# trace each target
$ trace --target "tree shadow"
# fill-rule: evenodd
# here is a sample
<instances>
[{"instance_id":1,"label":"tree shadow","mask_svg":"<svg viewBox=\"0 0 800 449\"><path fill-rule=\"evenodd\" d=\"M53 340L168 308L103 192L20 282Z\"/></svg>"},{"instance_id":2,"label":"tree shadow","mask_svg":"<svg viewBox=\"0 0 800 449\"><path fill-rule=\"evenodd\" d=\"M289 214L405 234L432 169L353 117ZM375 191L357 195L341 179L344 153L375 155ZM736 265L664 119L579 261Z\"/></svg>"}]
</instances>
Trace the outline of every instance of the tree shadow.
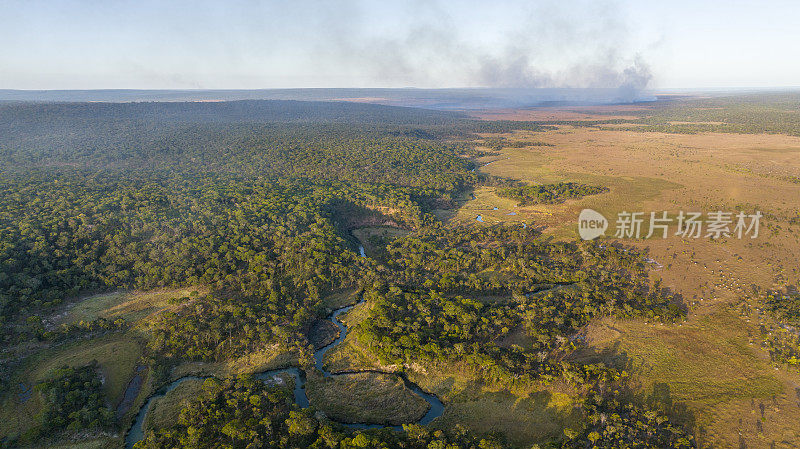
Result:
<instances>
[{"instance_id":1,"label":"tree shadow","mask_svg":"<svg viewBox=\"0 0 800 449\"><path fill-rule=\"evenodd\" d=\"M636 368L633 361L628 355L626 351L620 350L621 342L616 342L608 347L596 347L582 346L565 358L569 361L580 362L586 364L599 364L619 370L630 372ZM572 340L581 340L586 339L582 332L574 336Z\"/></svg>"},{"instance_id":2,"label":"tree shadow","mask_svg":"<svg viewBox=\"0 0 800 449\"><path fill-rule=\"evenodd\" d=\"M659 382L654 384L650 393L644 396L644 404L652 409L657 410L667 416L674 422L682 426L687 429L694 429L696 425L696 419L693 413L686 404L676 401L672 398L671 387L666 383Z\"/></svg>"},{"instance_id":3,"label":"tree shadow","mask_svg":"<svg viewBox=\"0 0 800 449\"><path fill-rule=\"evenodd\" d=\"M619 389L622 397L627 401L637 405L645 407L669 418L671 422L693 433L698 443L704 439L705 431L702 427L698 426L694 412L684 403L674 399L670 384L663 382L658 382L649 387L631 377ZM616 341L612 346L601 348L581 348L568 358L574 361L579 361L583 363L598 363L617 370L633 373L647 374L648 367L637 363L624 351L620 349L621 343Z\"/></svg>"}]
</instances>

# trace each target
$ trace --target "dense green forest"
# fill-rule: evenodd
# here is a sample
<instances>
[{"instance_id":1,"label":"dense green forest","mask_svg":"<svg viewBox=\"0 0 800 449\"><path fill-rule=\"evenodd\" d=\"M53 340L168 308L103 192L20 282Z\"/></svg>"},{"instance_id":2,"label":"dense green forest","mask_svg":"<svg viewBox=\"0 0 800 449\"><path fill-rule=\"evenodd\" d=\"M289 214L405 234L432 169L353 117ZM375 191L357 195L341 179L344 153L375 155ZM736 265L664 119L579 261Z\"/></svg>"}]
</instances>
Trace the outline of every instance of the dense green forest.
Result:
<instances>
[{"instance_id":1,"label":"dense green forest","mask_svg":"<svg viewBox=\"0 0 800 449\"><path fill-rule=\"evenodd\" d=\"M542 238L534 232L517 227L453 228L431 226L415 234L388 244L384 278L366 288L365 297L374 306L357 331L362 341L379 355L384 363L409 363L422 360L446 360L466 362L488 380L506 382L522 378L542 380L584 378L587 373L585 367L568 365L562 357L576 347L572 336L594 316L609 315L625 317L640 315L669 322L683 315L679 298L649 282L643 254L628 247L590 243L554 243ZM534 339L533 347L504 346L503 339L519 327ZM488 303L480 299L488 294L510 299Z\"/></svg>"},{"instance_id":2,"label":"dense green forest","mask_svg":"<svg viewBox=\"0 0 800 449\"><path fill-rule=\"evenodd\" d=\"M495 383L566 381L585 389L617 373L615 367L566 360L580 344L579 330L596 316L639 316L668 321L684 316L681 299L648 280L644 254L618 245L553 242L532 229L505 226L458 228L438 223L431 208L451 205L461 191L498 180L474 173L471 157L479 154L466 139L476 133L544 129L535 123L477 121L458 114L360 104L249 101L224 103L0 104L0 327L4 350L0 364L4 380L31 355L28 342L58 345L125 331L130 322L104 319L59 326L48 325L47 317L82 295L115 290L204 285L209 292L177 298L148 324L145 360L156 373L183 361L226 361L271 347L300 354L300 365L310 365L309 328L328 312L324 297L349 287L370 305L368 318L355 330L360 341L385 363L464 361L484 380ZM499 440L477 438L455 428L451 434L412 425L402 433L381 432L352 434L290 405L285 392L245 378L208 382L204 396L183 410L175 427L150 433L140 447L501 447ZM98 391L95 368L57 370L54 380L39 388L50 404L40 429L78 429L108 426L113 422ZM351 230L378 220L411 231L407 236L385 242L373 258L359 257ZM565 436L564 447L615 447L619 440L648 439L640 430L607 437L606 421L594 432ZM528 186L519 191L520 201L553 201L602 192L604 188L565 183L535 194ZM621 405L614 426L639 425L640 409ZM522 332L534 341L530 348L504 342L511 332ZM588 426L596 409L609 406L602 397L586 412ZM651 448L678 440L658 436ZM657 429L678 432L660 420Z\"/></svg>"}]
</instances>

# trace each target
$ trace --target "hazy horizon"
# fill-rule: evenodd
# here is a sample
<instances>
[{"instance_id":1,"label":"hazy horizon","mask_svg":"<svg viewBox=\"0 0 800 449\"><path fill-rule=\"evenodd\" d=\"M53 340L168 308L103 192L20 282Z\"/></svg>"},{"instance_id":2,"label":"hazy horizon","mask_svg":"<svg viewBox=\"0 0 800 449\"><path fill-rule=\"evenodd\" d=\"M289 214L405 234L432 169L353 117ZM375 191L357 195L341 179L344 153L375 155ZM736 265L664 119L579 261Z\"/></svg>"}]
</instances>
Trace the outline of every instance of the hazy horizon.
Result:
<instances>
[{"instance_id":1,"label":"hazy horizon","mask_svg":"<svg viewBox=\"0 0 800 449\"><path fill-rule=\"evenodd\" d=\"M800 8L795 2L773 1L766 9L762 3L748 0L731 2L721 8L710 1L679 0L665 5L626 0L593 2L585 0L568 2L505 0L502 5L453 1L392 3L358 0L330 3L308 0L287 4L273 1L191 2L143 2L70 0L57 2L7 0L0 3L0 39L4 56L0 62L0 89L49 90L118 89L173 89L400 88L471 88L475 87L677 89L782 88L800 86L800 52L794 44L800 37L796 24Z\"/></svg>"}]
</instances>

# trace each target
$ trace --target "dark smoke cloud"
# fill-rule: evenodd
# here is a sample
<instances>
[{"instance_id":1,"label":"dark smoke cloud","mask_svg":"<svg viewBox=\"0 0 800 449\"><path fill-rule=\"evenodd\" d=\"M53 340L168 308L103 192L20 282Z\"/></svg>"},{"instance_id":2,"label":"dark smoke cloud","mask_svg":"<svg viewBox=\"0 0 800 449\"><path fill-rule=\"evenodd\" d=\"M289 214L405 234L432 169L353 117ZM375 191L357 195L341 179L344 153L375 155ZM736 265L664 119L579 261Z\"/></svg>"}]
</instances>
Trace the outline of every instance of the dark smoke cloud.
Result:
<instances>
[{"instance_id":1,"label":"dark smoke cloud","mask_svg":"<svg viewBox=\"0 0 800 449\"><path fill-rule=\"evenodd\" d=\"M633 98L651 79L643 51L632 47L631 30L623 9L612 0L340 0L225 0L195 0L116 2L69 0L54 13L43 0L1 2L0 18L7 18L0 29L0 40L6 39L8 50L0 60L0 80L6 88L249 88L292 87L502 87L506 88L595 87L618 89L621 96Z\"/></svg>"},{"instance_id":2,"label":"dark smoke cloud","mask_svg":"<svg viewBox=\"0 0 800 449\"><path fill-rule=\"evenodd\" d=\"M409 19L406 27L399 32L371 34L364 29L366 20L377 20L358 8L358 3L350 3L349 17L342 17L331 11L325 22L334 26L318 43L316 50L320 60L346 61L364 77L379 85L404 85L422 87L486 87L531 88L557 87L618 89L622 99L634 99L639 91L645 89L653 76L643 56L628 48L628 27L618 7L612 2L562 2L540 1L531 6L520 2L496 4L494 8L517 8L513 12L524 19L515 21L511 28L495 27L488 21L479 32L492 37L491 42L463 35L464 26L456 26L457 18L453 16L453 3L417 3L405 11Z\"/></svg>"}]
</instances>

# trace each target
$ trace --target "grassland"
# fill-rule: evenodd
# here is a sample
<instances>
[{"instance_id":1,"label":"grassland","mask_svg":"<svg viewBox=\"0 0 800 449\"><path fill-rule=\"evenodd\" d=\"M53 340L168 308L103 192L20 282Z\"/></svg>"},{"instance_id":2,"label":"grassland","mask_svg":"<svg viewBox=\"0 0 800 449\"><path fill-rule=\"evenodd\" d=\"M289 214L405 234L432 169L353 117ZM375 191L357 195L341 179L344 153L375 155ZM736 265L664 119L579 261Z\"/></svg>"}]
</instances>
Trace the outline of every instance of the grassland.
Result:
<instances>
[{"instance_id":1,"label":"grassland","mask_svg":"<svg viewBox=\"0 0 800 449\"><path fill-rule=\"evenodd\" d=\"M636 374L642 392L649 393L659 388L669 392L670 400L686 406L692 412L697 434L701 441L719 447L732 447L739 444L739 431L748 447L756 447L792 436L787 441L795 441L800 435L795 425L800 419L800 410L793 390L797 376L775 368L758 349L758 326L738 314L736 309L723 304L717 304L704 314L691 317L687 322L679 325L657 325L634 320L621 321L609 319L593 324L588 332L593 348L603 348L605 353L624 358ZM766 407L762 418L760 406Z\"/></svg>"},{"instance_id":2,"label":"grassland","mask_svg":"<svg viewBox=\"0 0 800 449\"><path fill-rule=\"evenodd\" d=\"M186 362L174 367L170 378L175 379L189 375L223 377L254 373L298 364L298 354L286 352L277 347L255 352L223 362Z\"/></svg>"},{"instance_id":3,"label":"grassland","mask_svg":"<svg viewBox=\"0 0 800 449\"><path fill-rule=\"evenodd\" d=\"M162 428L167 427L176 422L183 407L190 401L197 398L202 392L203 380L186 380L160 398L155 399L152 403L144 423L144 430L147 431L156 428Z\"/></svg>"},{"instance_id":4,"label":"grassland","mask_svg":"<svg viewBox=\"0 0 800 449\"><path fill-rule=\"evenodd\" d=\"M24 385L26 389L46 379L52 370L65 365L72 366L83 366L96 359L100 367L101 375L104 381L103 389L112 406L119 402L127 384L134 374L134 370L142 353L141 344L129 335L110 335L89 341L82 341L64 345L42 351L26 359L13 375L12 385ZM3 405L0 413L0 435L22 435L38 425L38 416L43 406L43 399L39 393L34 392L27 398L9 391L3 398Z\"/></svg>"},{"instance_id":5,"label":"grassland","mask_svg":"<svg viewBox=\"0 0 800 449\"><path fill-rule=\"evenodd\" d=\"M97 318L106 318L111 319L122 318L129 322L137 323L151 315L170 307L169 300L204 293L208 290L202 287L191 287L191 288L172 290L160 290L144 292L131 292L121 291L90 296L67 305L62 312L56 315L52 320L54 324L68 324L80 321L90 321Z\"/></svg>"},{"instance_id":6,"label":"grassland","mask_svg":"<svg viewBox=\"0 0 800 449\"><path fill-rule=\"evenodd\" d=\"M357 291L354 289L345 289L331 293L324 297L323 300L324 305L328 312L330 312L334 310L345 306L354 304L357 300Z\"/></svg>"},{"instance_id":7,"label":"grassland","mask_svg":"<svg viewBox=\"0 0 800 449\"><path fill-rule=\"evenodd\" d=\"M435 426L441 428L450 428L457 424L465 425L477 432L485 434L496 433L505 435L511 444L524 448L532 441L542 441L559 437L565 427L574 427L580 415L575 406L574 398L569 395L545 390L533 392L527 395L516 395L506 391L486 391L478 388L469 395L452 398L448 403L443 416L436 420Z\"/></svg>"},{"instance_id":8,"label":"grassland","mask_svg":"<svg viewBox=\"0 0 800 449\"><path fill-rule=\"evenodd\" d=\"M652 276L683 296L691 310L687 321L671 326L655 325L638 320L618 321L607 319L591 325L586 331L591 344L585 357L611 357L628 364L642 397L665 391L692 426L702 447L794 448L800 439L799 375L772 365L759 344L759 327L754 317L740 317L736 305L751 293L753 285L768 289L797 283L800 276L796 263L800 258L800 186L792 181L800 172L800 138L778 134L664 133L617 129L619 125L574 126L564 123L556 131L515 133L504 136L510 141L546 142L553 145L501 149L481 171L530 183L573 181L610 187L610 192L560 204L521 208L493 194L493 188L483 188L464 198L461 209L442 218L457 222L473 223L479 213L486 223L525 221L558 238L575 239L578 212L583 208L595 208L611 220L611 235L616 214L622 211L760 211L765 214L758 239L684 239L674 235L666 239L624 240L648 250L656 264ZM452 403L441 420L470 422L470 416L490 407L477 405L451 419L460 404ZM569 111L560 120L583 120L592 110ZM513 440L522 440L524 423L504 431ZM469 425L478 429L490 430L485 416ZM602 110L593 119L625 111ZM559 120L558 110L551 110L547 120ZM489 403L489 396L476 398L476 404ZM647 108L639 108L631 114L647 114Z\"/></svg>"},{"instance_id":9,"label":"grassland","mask_svg":"<svg viewBox=\"0 0 800 449\"><path fill-rule=\"evenodd\" d=\"M340 375L324 378L316 372L310 372L307 377L306 390L310 401L330 418L342 422L366 423L399 425L419 420L428 409L428 404L404 385L403 381L396 375L366 372Z\"/></svg>"}]
</instances>

